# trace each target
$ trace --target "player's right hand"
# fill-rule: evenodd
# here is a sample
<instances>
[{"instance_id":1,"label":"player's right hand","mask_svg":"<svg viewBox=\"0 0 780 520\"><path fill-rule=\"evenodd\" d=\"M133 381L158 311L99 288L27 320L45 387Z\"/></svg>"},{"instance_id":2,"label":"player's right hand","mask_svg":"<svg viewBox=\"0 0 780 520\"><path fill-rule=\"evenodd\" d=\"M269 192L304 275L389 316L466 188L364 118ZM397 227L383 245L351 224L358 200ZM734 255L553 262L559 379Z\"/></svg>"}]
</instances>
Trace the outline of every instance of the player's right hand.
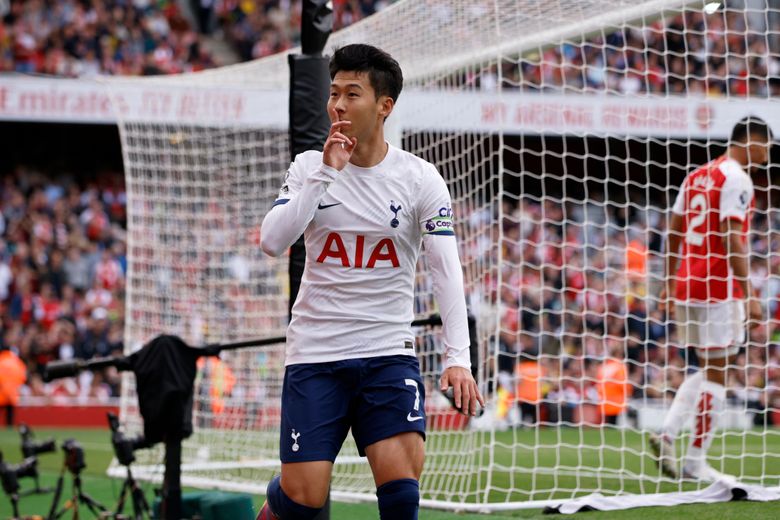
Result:
<instances>
[{"instance_id":1,"label":"player's right hand","mask_svg":"<svg viewBox=\"0 0 780 520\"><path fill-rule=\"evenodd\" d=\"M352 122L346 120L340 121L337 111L332 106L329 110L329 116L332 123L328 137L323 148L323 164L334 168L340 171L347 165L357 145L357 138L354 137L350 138L341 132L350 127Z\"/></svg>"},{"instance_id":2,"label":"player's right hand","mask_svg":"<svg viewBox=\"0 0 780 520\"><path fill-rule=\"evenodd\" d=\"M750 329L754 328L758 326L762 323L763 319L763 311L761 307L760 302L755 298L748 298L746 302L746 313L748 317L748 325Z\"/></svg>"},{"instance_id":3,"label":"player's right hand","mask_svg":"<svg viewBox=\"0 0 780 520\"><path fill-rule=\"evenodd\" d=\"M440 382L440 391L445 392L452 388L454 396L454 401L456 409L465 415L476 416L478 404L484 408L484 400L470 371L462 367L457 366L453 366L444 370Z\"/></svg>"}]
</instances>

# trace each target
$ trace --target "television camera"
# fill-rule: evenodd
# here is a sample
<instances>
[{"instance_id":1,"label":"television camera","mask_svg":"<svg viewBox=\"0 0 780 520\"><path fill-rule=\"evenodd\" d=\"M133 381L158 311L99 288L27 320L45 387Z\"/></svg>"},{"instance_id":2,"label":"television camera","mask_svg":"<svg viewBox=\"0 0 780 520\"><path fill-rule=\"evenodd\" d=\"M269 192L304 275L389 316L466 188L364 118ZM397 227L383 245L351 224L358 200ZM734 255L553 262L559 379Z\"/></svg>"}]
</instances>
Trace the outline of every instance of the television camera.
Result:
<instances>
[{"instance_id":1,"label":"television camera","mask_svg":"<svg viewBox=\"0 0 780 520\"><path fill-rule=\"evenodd\" d=\"M33 457L27 457L20 463L15 465L5 462L1 451L0 453L0 479L4 491L10 497L14 519L19 517L18 505L19 497L19 479L27 477L38 478L37 463L37 458Z\"/></svg>"}]
</instances>

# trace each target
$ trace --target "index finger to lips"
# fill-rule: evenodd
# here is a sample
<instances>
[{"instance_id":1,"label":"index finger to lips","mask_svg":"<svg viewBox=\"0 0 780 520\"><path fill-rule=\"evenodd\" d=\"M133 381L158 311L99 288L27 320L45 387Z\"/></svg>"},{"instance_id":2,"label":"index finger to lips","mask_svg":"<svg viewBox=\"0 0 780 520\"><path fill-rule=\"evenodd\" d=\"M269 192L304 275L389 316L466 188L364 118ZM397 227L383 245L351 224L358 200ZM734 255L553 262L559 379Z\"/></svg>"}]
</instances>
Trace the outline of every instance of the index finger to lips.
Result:
<instances>
[{"instance_id":1,"label":"index finger to lips","mask_svg":"<svg viewBox=\"0 0 780 520\"><path fill-rule=\"evenodd\" d=\"M341 121L337 121L333 123L332 123L330 131L334 132L351 125L351 121L345 120Z\"/></svg>"},{"instance_id":2,"label":"index finger to lips","mask_svg":"<svg viewBox=\"0 0 780 520\"><path fill-rule=\"evenodd\" d=\"M330 118L331 121L334 122L338 121L338 113L335 108L336 107L330 106L328 108L328 114Z\"/></svg>"}]
</instances>

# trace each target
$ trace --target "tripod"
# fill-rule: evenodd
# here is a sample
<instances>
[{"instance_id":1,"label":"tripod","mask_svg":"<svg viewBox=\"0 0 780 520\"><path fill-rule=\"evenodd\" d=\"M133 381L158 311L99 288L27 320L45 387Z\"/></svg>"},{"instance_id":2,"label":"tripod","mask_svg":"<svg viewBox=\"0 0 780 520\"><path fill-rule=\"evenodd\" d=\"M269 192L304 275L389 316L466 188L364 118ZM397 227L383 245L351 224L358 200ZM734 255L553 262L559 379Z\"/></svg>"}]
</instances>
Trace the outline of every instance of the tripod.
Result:
<instances>
[{"instance_id":1,"label":"tripod","mask_svg":"<svg viewBox=\"0 0 780 520\"><path fill-rule=\"evenodd\" d=\"M62 469L57 482L51 508L47 520L56 520L66 514L68 510L72 509L72 518L79 519L79 503L86 505L96 516L108 511L104 506L82 491L80 474L80 470L73 473L73 493L71 498L67 500L61 509L57 512L57 506L63 489L65 471L68 469L66 464Z\"/></svg>"},{"instance_id":2,"label":"tripod","mask_svg":"<svg viewBox=\"0 0 780 520\"><path fill-rule=\"evenodd\" d=\"M20 518L18 504L20 496L18 492L15 491L9 494L12 507L13 520Z\"/></svg>"},{"instance_id":3,"label":"tripod","mask_svg":"<svg viewBox=\"0 0 780 520\"><path fill-rule=\"evenodd\" d=\"M129 464L127 467L127 476L123 483L115 515L117 518L123 513L125 503L128 493L131 495L133 506L134 516L134 520L143 520L144 515L150 516L150 508L142 489L140 488L132 475Z\"/></svg>"}]
</instances>

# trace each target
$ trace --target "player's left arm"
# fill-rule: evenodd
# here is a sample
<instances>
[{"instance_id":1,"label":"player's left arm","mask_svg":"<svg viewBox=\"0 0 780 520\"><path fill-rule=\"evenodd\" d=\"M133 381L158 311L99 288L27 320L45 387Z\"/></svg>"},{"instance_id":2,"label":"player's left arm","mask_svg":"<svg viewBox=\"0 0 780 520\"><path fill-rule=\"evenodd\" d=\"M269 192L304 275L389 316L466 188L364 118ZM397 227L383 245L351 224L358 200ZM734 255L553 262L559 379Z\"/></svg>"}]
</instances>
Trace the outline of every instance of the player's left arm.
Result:
<instances>
[{"instance_id":1,"label":"player's left arm","mask_svg":"<svg viewBox=\"0 0 780 520\"><path fill-rule=\"evenodd\" d=\"M484 406L484 400L471 373L469 334L462 271L452 219L451 203L446 186L437 172L434 177L421 191L422 198L426 199L418 213L421 217L420 223L422 227L424 249L431 268L434 296L438 305L442 321L445 350L444 370L440 382L441 391L446 391L452 388L455 406L464 413L476 416L477 404Z\"/></svg>"},{"instance_id":2,"label":"player's left arm","mask_svg":"<svg viewBox=\"0 0 780 520\"><path fill-rule=\"evenodd\" d=\"M682 240L682 234L684 223L684 219L682 215L672 212L670 218L665 249L664 261L665 273L664 284L660 295L658 308L662 311L666 311L670 317L674 317L674 302L675 290L677 281L676 276L677 268L679 261L679 251Z\"/></svg>"},{"instance_id":3,"label":"player's left arm","mask_svg":"<svg viewBox=\"0 0 780 520\"><path fill-rule=\"evenodd\" d=\"M752 327L757 326L763 318L763 313L759 302L754 296L753 289L750 282L749 258L743 228L745 220L749 218L750 205L754 194L753 185L746 173L739 175L731 175L723 185L720 198L720 230L722 242L726 252L729 265L737 282L741 286L746 302L748 318Z\"/></svg>"}]
</instances>

